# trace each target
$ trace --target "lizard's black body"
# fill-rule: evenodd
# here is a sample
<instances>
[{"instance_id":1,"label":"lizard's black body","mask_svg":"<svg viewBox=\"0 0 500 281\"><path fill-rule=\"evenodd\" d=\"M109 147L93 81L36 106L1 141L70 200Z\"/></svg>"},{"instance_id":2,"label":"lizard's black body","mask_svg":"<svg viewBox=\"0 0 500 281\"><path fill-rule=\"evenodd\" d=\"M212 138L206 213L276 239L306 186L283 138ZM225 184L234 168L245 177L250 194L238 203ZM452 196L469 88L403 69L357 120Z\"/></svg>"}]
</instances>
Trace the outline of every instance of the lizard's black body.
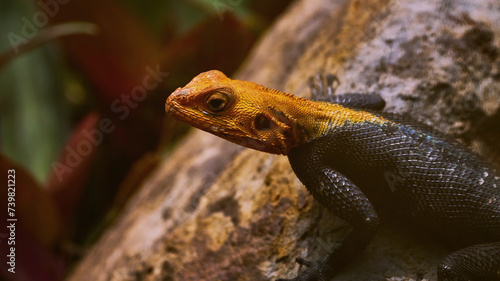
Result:
<instances>
[{"instance_id":1,"label":"lizard's black body","mask_svg":"<svg viewBox=\"0 0 500 281\"><path fill-rule=\"evenodd\" d=\"M377 210L390 210L439 236L460 246L469 246L450 255L438 266L438 280L472 280L476 281L500 280L500 178L497 173L475 154L458 143L432 131L425 126L394 115L380 113L379 115L393 122L382 124L366 122L348 122L342 126L337 126L321 136L310 140L289 152L288 157L294 172L314 197L327 209L350 223L353 229L340 246L322 260L315 263L301 262L310 266L293 280L329 280L342 265L363 250L373 236L379 221ZM332 96L331 100L344 106L361 110L384 107L382 102L365 98L359 101L354 93L347 98Z\"/></svg>"}]
</instances>

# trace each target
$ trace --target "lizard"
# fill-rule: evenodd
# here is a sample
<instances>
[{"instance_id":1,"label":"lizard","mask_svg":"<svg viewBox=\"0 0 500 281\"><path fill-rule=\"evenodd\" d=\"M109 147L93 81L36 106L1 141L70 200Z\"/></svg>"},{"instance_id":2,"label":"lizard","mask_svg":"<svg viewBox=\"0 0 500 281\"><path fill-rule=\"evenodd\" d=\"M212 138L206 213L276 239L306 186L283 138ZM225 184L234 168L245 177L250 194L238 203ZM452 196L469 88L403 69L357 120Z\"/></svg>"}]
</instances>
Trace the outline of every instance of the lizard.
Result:
<instances>
[{"instance_id":1,"label":"lizard","mask_svg":"<svg viewBox=\"0 0 500 281\"><path fill-rule=\"evenodd\" d=\"M476 154L457 141L437 132L430 127L411 120L401 115L382 112L385 102L378 94L347 93L342 95L326 95L332 92L332 75L326 77L327 82L321 82L321 78L316 78L310 83L314 100L310 100L269 88L252 82L231 79L216 69L196 75L185 87L179 87L166 100L165 109L168 114L181 121L240 145L268 153L286 155L295 174L317 201L329 211L349 223L352 229L337 247L318 260L311 262L297 257L296 262L307 267L294 278L277 280L302 281L329 280L365 249L375 234L385 210L396 210L397 216L414 222L418 226L447 241L454 241L455 248L437 267L438 281L487 281L500 280L500 178L497 172Z\"/></svg>"}]
</instances>

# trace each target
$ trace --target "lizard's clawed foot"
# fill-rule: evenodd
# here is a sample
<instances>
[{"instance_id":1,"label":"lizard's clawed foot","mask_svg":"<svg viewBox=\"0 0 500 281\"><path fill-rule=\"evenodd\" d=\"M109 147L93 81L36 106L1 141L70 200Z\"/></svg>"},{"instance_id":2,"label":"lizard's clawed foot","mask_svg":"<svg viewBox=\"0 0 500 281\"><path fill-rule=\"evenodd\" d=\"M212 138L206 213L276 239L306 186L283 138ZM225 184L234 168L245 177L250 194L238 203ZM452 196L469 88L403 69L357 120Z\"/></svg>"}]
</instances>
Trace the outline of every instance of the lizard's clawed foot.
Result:
<instances>
[{"instance_id":1,"label":"lizard's clawed foot","mask_svg":"<svg viewBox=\"0 0 500 281\"><path fill-rule=\"evenodd\" d=\"M310 89L311 93L311 99L316 100L334 95L336 89L340 83L340 82L336 75L330 74L319 74L320 73L310 77L308 80L308 85Z\"/></svg>"},{"instance_id":2,"label":"lizard's clawed foot","mask_svg":"<svg viewBox=\"0 0 500 281\"><path fill-rule=\"evenodd\" d=\"M352 92L340 94L335 94L336 89L340 84L338 77L332 74L317 74L308 78L308 83L311 93L311 100L333 103L352 108L366 110L381 111L385 106L385 101L379 94L373 93L356 93Z\"/></svg>"}]
</instances>

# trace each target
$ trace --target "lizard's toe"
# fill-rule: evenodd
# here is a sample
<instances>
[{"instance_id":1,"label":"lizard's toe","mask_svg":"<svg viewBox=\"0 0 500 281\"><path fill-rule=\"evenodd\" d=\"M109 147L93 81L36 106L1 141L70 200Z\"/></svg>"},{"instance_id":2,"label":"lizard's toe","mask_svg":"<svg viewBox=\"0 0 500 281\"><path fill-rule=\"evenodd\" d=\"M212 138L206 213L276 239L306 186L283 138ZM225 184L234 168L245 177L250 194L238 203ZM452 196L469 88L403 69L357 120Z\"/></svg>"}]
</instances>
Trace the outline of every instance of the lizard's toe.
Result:
<instances>
[{"instance_id":1,"label":"lizard's toe","mask_svg":"<svg viewBox=\"0 0 500 281\"><path fill-rule=\"evenodd\" d=\"M308 80L308 85L310 89L311 95L312 100L319 100L323 98L331 96L335 93L336 89L340 83L336 75L330 74L321 74L319 73L310 77Z\"/></svg>"},{"instance_id":2,"label":"lizard's toe","mask_svg":"<svg viewBox=\"0 0 500 281\"><path fill-rule=\"evenodd\" d=\"M295 259L297 260L296 261L299 265L308 267L312 267L314 263L299 257Z\"/></svg>"}]
</instances>

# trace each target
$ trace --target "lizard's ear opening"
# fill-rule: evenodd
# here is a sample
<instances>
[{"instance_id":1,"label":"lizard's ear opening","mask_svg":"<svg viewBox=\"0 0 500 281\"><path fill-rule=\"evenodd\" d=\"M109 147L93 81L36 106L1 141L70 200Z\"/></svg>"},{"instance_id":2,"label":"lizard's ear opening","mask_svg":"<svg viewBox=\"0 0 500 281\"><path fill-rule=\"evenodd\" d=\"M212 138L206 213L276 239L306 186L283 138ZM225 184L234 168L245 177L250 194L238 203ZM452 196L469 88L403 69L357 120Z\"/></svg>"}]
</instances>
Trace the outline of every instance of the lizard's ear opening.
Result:
<instances>
[{"instance_id":1,"label":"lizard's ear opening","mask_svg":"<svg viewBox=\"0 0 500 281\"><path fill-rule=\"evenodd\" d=\"M255 129L260 130L258 131L269 130L271 127L271 122L269 118L269 117L264 114L258 114L255 119L254 121L254 125Z\"/></svg>"},{"instance_id":2,"label":"lizard's ear opening","mask_svg":"<svg viewBox=\"0 0 500 281\"><path fill-rule=\"evenodd\" d=\"M206 100L205 103L208 109L213 112L220 112L224 110L228 107L229 103L229 99L228 95L222 92L217 91L209 95Z\"/></svg>"}]
</instances>

